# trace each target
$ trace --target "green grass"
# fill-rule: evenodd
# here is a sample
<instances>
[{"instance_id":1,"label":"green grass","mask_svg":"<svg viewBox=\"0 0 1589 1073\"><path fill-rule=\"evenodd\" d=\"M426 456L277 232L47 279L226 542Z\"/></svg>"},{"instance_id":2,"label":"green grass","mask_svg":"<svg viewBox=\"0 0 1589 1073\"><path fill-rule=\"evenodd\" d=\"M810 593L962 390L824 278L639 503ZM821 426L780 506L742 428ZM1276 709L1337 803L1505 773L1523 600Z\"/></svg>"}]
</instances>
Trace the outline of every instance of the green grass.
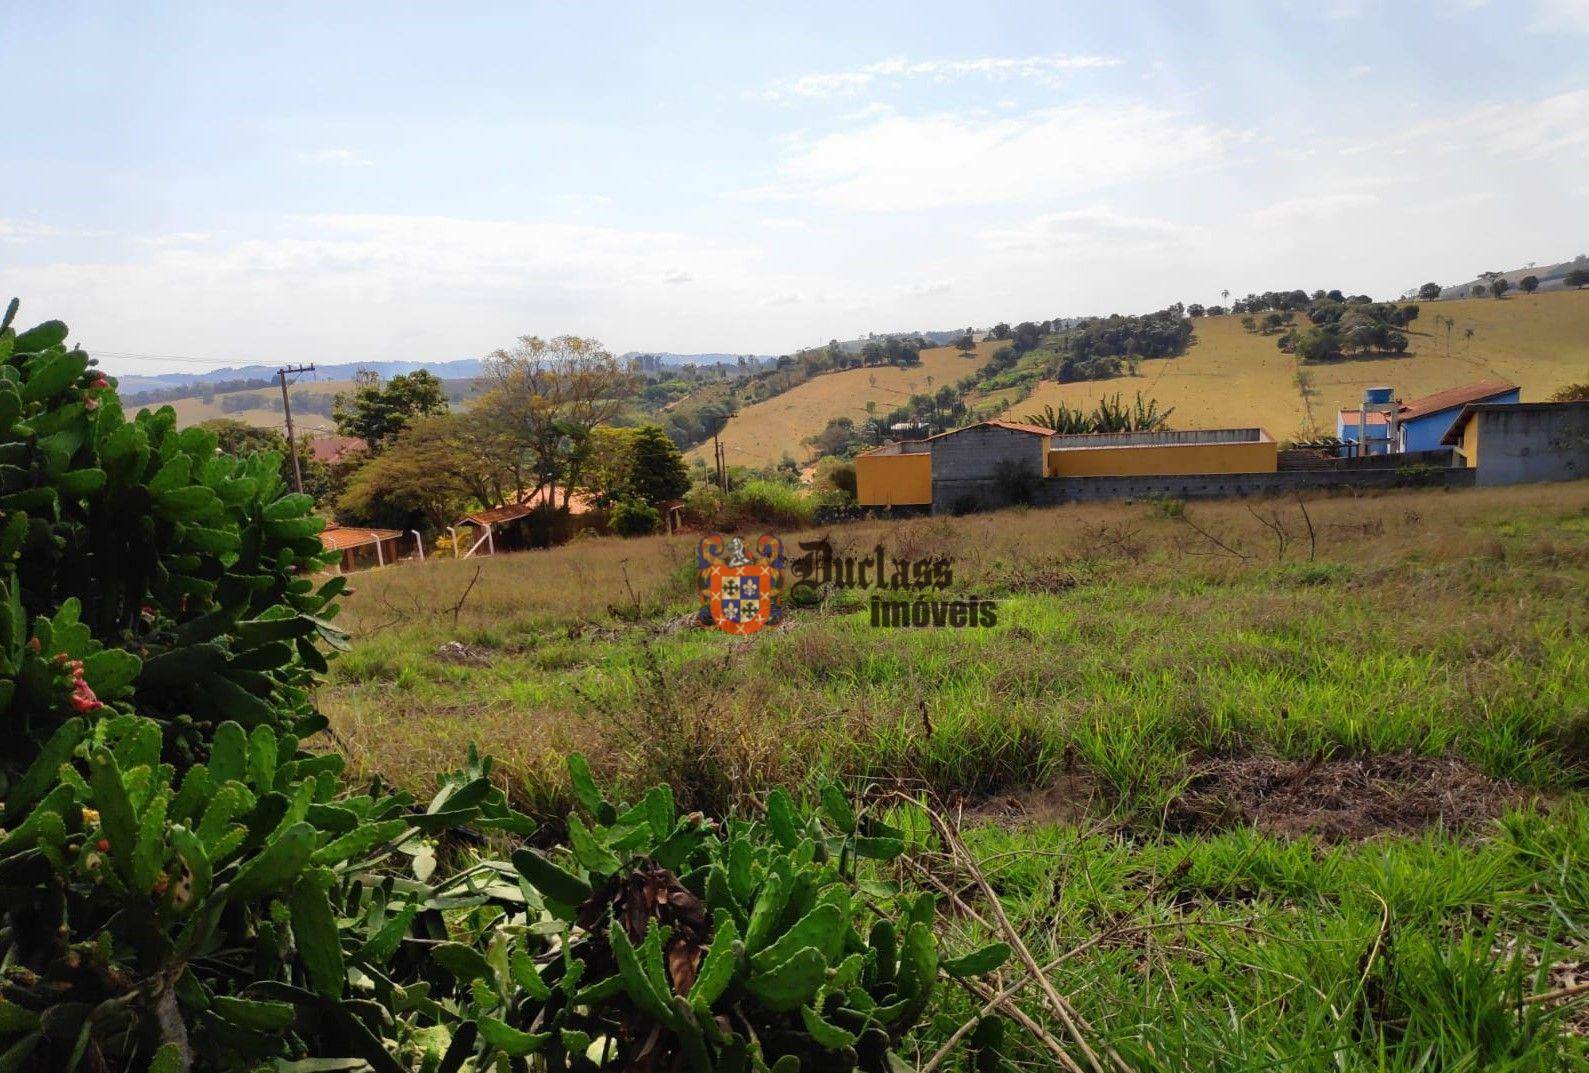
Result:
<instances>
[{"instance_id":1,"label":"green grass","mask_svg":"<svg viewBox=\"0 0 1589 1073\"><path fill-rule=\"evenodd\" d=\"M842 527L830 531L838 550L861 555L881 540L894 555L952 558L956 592L999 599L999 625L987 630L876 630L855 594L840 593L749 640L677 626L693 607L689 539L605 540L488 561L455 626L451 609L477 565L445 562L360 576L345 618L356 639L320 698L355 766L418 786L475 740L501 759L509 790L526 809L554 818L566 804L562 756L581 748L605 777L632 784L665 777L684 802L718 812L777 785L806 790L821 775L973 805L1078 778L1097 789L1095 802L1059 823L968 820L968 841L1040 960L1100 935L1098 945L1055 971L1055 983L1132 1066L1162 1069L1555 1069L1583 1056L1584 1005L1516 1004L1553 986L1552 968L1589 958L1589 600L1589 483L1462 493L1420 491L1309 502L1320 543L1312 560L1301 537L1279 561L1269 534L1241 504L1190 504L1185 514L1242 555L1221 553L1160 504L1125 504ZM1456 757L1519 788L1505 816L1340 844L1264 834L1237 820L1181 836L1165 830L1164 815L1203 757L1340 757L1402 752ZM951 994L921 1044L927 1053L972 1010ZM484 666L449 665L434 655L445 640L465 641ZM1275 505L1300 534L1298 508Z\"/></svg>"}]
</instances>

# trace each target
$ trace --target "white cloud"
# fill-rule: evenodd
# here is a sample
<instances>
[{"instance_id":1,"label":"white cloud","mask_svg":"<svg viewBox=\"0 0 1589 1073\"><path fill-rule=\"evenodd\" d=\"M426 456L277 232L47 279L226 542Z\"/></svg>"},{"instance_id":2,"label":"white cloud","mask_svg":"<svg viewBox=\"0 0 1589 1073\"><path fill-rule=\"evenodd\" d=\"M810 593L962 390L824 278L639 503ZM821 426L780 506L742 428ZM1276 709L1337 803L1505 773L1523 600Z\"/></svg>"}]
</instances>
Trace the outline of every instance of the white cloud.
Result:
<instances>
[{"instance_id":1,"label":"white cloud","mask_svg":"<svg viewBox=\"0 0 1589 1073\"><path fill-rule=\"evenodd\" d=\"M605 208L613 204L613 199L605 195L589 193L568 193L557 196L554 200L559 207L574 215L582 215L588 212Z\"/></svg>"},{"instance_id":2,"label":"white cloud","mask_svg":"<svg viewBox=\"0 0 1589 1073\"><path fill-rule=\"evenodd\" d=\"M1019 116L943 113L916 117L892 116L864 126L788 143L777 183L749 193L753 197L809 200L849 210L884 212L1057 199L1145 177L1195 168L1217 161L1236 136L1227 130L1187 120L1178 113L1141 104L1086 104L1030 112Z\"/></svg>"},{"instance_id":3,"label":"white cloud","mask_svg":"<svg viewBox=\"0 0 1589 1073\"><path fill-rule=\"evenodd\" d=\"M1589 33L1589 0L1538 0L1536 12L1529 28L1536 32L1556 32L1561 31L1581 33Z\"/></svg>"},{"instance_id":4,"label":"white cloud","mask_svg":"<svg viewBox=\"0 0 1589 1073\"><path fill-rule=\"evenodd\" d=\"M913 297L940 295L949 292L952 288L952 284L946 280L928 280L899 285L898 289L901 294Z\"/></svg>"},{"instance_id":5,"label":"white cloud","mask_svg":"<svg viewBox=\"0 0 1589 1073\"><path fill-rule=\"evenodd\" d=\"M85 237L100 238L107 237L114 233L105 230L78 228L64 228L35 221L0 218L0 241L11 243L22 243L38 239L72 237L81 238Z\"/></svg>"},{"instance_id":6,"label":"white cloud","mask_svg":"<svg viewBox=\"0 0 1589 1073\"><path fill-rule=\"evenodd\" d=\"M759 222L762 227L770 230L783 231L807 231L811 230L811 224L806 220L794 217L763 217Z\"/></svg>"},{"instance_id":7,"label":"white cloud","mask_svg":"<svg viewBox=\"0 0 1589 1073\"><path fill-rule=\"evenodd\" d=\"M298 159L303 162L348 167L364 167L373 166L374 162L350 149L344 148L326 148L312 151L302 151L298 153Z\"/></svg>"},{"instance_id":8,"label":"white cloud","mask_svg":"<svg viewBox=\"0 0 1589 1073\"><path fill-rule=\"evenodd\" d=\"M182 231L152 236L141 236L136 240L142 245L154 247L163 247L193 245L210 241L214 236L210 232L187 231Z\"/></svg>"},{"instance_id":9,"label":"white cloud","mask_svg":"<svg viewBox=\"0 0 1589 1073\"><path fill-rule=\"evenodd\" d=\"M1031 80L1047 85L1056 84L1065 72L1119 66L1120 60L1106 56L1056 54L1030 57L980 57L968 59L911 61L900 57L890 58L848 70L814 73L778 80L761 93L766 100L783 101L797 98L823 99L850 94L882 84L894 85L913 79L926 79L940 84L976 76L990 81Z\"/></svg>"},{"instance_id":10,"label":"white cloud","mask_svg":"<svg viewBox=\"0 0 1589 1073\"><path fill-rule=\"evenodd\" d=\"M1365 193L1338 193L1287 199L1248 214L1255 224L1265 227L1289 226L1318 220L1377 205L1383 201L1379 195Z\"/></svg>"},{"instance_id":11,"label":"white cloud","mask_svg":"<svg viewBox=\"0 0 1589 1073\"><path fill-rule=\"evenodd\" d=\"M1343 148L1342 155L1393 152L1411 146L1420 146L1420 155L1453 155L1466 153L1526 160L1536 160L1561 153L1589 157L1589 89L1578 89L1539 99L1490 104L1414 126L1393 136Z\"/></svg>"},{"instance_id":12,"label":"white cloud","mask_svg":"<svg viewBox=\"0 0 1589 1073\"><path fill-rule=\"evenodd\" d=\"M126 352L237 356L237 338L246 337L259 356L276 350L308 361L331 351L361 360L401 351L418 351L438 360L477 354L529 330L551 335L565 330L669 349L701 348L766 292L792 285L787 277L762 269L755 251L681 232L625 230L554 220L470 220L451 217L325 214L283 219L253 234L221 233L206 243L130 243L77 260L59 259L28 268L30 303L54 310L99 347ZM173 322L168 311L179 296L187 315Z\"/></svg>"},{"instance_id":13,"label":"white cloud","mask_svg":"<svg viewBox=\"0 0 1589 1073\"><path fill-rule=\"evenodd\" d=\"M1137 255L1192 245L1207 238L1207 229L1156 218L1123 215L1106 206L1096 206L1078 210L1044 214L1016 226L986 229L977 236L983 244L993 250L1006 253L1035 253L1096 256L1132 254Z\"/></svg>"}]
</instances>

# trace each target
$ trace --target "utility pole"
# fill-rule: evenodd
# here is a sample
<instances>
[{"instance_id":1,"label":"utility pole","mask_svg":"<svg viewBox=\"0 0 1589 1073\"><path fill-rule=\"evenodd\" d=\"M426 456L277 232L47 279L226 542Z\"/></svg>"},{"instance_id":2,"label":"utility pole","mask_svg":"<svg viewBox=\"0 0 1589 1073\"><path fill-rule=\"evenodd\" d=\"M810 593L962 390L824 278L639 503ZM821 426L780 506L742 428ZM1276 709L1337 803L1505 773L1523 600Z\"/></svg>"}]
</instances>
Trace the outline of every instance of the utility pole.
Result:
<instances>
[{"instance_id":1,"label":"utility pole","mask_svg":"<svg viewBox=\"0 0 1589 1073\"><path fill-rule=\"evenodd\" d=\"M280 384L284 407L285 427L293 469L295 489L300 494L303 490L301 467L293 426L287 376L315 371L315 365L284 366L276 371Z\"/></svg>"}]
</instances>

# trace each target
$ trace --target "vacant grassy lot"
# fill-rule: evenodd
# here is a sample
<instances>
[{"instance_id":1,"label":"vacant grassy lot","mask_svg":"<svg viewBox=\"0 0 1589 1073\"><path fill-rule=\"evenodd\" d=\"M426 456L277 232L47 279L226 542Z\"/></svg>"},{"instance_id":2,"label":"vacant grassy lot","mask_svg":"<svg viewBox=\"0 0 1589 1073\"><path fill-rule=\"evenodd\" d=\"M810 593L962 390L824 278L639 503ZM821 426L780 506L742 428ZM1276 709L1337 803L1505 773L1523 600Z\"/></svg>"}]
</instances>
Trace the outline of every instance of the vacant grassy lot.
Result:
<instances>
[{"instance_id":1,"label":"vacant grassy lot","mask_svg":"<svg viewBox=\"0 0 1589 1073\"><path fill-rule=\"evenodd\" d=\"M689 539L597 540L546 552L361 574L342 620L356 635L320 700L356 764L402 783L422 784L474 741L502 759L504 776L524 806L552 818L565 804L560 757L577 746L612 779L668 778L680 796L708 810L749 804L770 785L806 788L819 773L849 778L856 787L930 794L955 811L1000 900L1040 959L1062 958L1050 978L1127 1067L1165 1069L1409 1070L1581 1068L1588 1024L1581 984L1589 962L1589 482L1528 488L1195 505L1119 504L839 527L829 533L838 553L952 559L955 594L998 600L998 625L985 629L873 630L863 596L839 590L776 629L743 640L680 625L694 607ZM930 854L893 877L962 901L954 927L984 933L990 909L967 876ZM921 1046L929 1054L973 1008L950 994ZM1033 990L1025 1008L1057 1032ZM1054 1059L1034 1048L1030 1066L1048 1069Z\"/></svg>"},{"instance_id":2,"label":"vacant grassy lot","mask_svg":"<svg viewBox=\"0 0 1589 1073\"><path fill-rule=\"evenodd\" d=\"M871 400L880 416L906 402L912 394L929 393L974 371L1002 344L990 341L978 344L970 357L952 346L921 350L921 365L910 368L885 367L850 370L821 375L771 399L746 407L728 423L722 435L731 465L774 466L786 453L799 461L810 459L813 452L804 440L820 432L829 419L846 415L859 421L867 417L866 404ZM710 445L702 445L690 453L691 457L710 458Z\"/></svg>"},{"instance_id":3,"label":"vacant grassy lot","mask_svg":"<svg viewBox=\"0 0 1589 1073\"><path fill-rule=\"evenodd\" d=\"M1224 427L1260 424L1280 438L1291 438L1310 422L1328 435L1334 433L1336 409L1359 402L1364 387L1385 384L1409 398L1479 379L1499 377L1521 384L1525 401L1540 401L1561 384L1589 380L1589 292L1559 291L1529 296L1422 303L1420 318L1413 323L1409 350L1403 357L1362 359L1304 366L1276 349L1274 337L1245 332L1237 315L1198 319L1194 343L1182 358L1142 361L1140 377L1067 384L1043 383L1030 399L1012 405L1006 416L1019 417L1060 401L1089 410L1100 395L1121 392L1128 398L1138 389L1177 409L1170 421L1175 428ZM1305 371L1312 382L1306 398L1296 377ZM1455 321L1450 333L1437 316Z\"/></svg>"}]
</instances>

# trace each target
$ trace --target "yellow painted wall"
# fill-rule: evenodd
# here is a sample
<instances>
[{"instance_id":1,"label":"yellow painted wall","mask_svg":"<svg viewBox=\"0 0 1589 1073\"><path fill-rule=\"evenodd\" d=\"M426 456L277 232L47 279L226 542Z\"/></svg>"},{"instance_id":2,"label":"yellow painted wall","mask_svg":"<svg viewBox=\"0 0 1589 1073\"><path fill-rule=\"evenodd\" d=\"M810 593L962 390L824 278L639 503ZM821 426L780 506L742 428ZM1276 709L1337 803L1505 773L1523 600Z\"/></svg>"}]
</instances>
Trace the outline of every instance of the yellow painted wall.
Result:
<instances>
[{"instance_id":1,"label":"yellow painted wall","mask_svg":"<svg viewBox=\"0 0 1589 1073\"><path fill-rule=\"evenodd\" d=\"M1475 416L1469 419L1463 430L1461 449L1467 468L1476 468L1478 464L1479 419Z\"/></svg>"},{"instance_id":2,"label":"yellow painted wall","mask_svg":"<svg viewBox=\"0 0 1589 1073\"><path fill-rule=\"evenodd\" d=\"M880 455L863 455L856 458L857 502L863 506L930 505L932 497L931 454L924 452L912 454Z\"/></svg>"},{"instance_id":3,"label":"yellow painted wall","mask_svg":"<svg viewBox=\"0 0 1589 1073\"><path fill-rule=\"evenodd\" d=\"M1277 443L1261 442L1134 446L1050 450L1048 458L1048 475L1053 477L1172 476L1224 473L1274 472L1277 468Z\"/></svg>"}]
</instances>

